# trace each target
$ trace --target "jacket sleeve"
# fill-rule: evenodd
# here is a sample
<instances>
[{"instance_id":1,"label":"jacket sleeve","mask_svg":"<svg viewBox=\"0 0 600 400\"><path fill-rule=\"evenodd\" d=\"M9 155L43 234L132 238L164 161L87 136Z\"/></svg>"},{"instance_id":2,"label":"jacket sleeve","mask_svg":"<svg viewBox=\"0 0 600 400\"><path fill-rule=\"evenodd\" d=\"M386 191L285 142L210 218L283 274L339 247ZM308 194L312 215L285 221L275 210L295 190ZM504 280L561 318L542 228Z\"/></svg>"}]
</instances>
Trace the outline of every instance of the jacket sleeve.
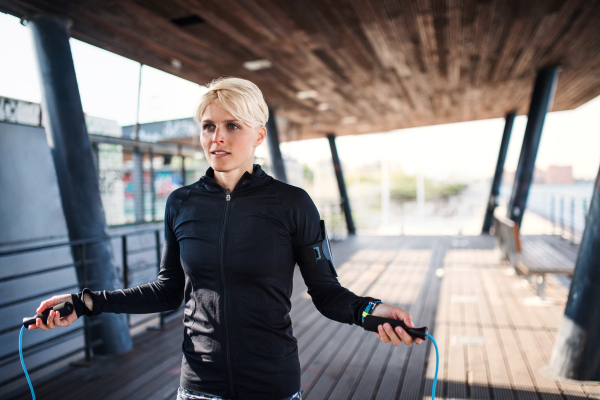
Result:
<instances>
[{"instance_id":1,"label":"jacket sleeve","mask_svg":"<svg viewBox=\"0 0 600 400\"><path fill-rule=\"evenodd\" d=\"M362 312L371 300L380 300L372 297L361 297L341 286L334 271L334 267L328 260L322 260L313 265L299 265L302 276L308 288L308 293L319 312L328 318L342 323L362 325ZM319 242L323 240L320 227L320 216L314 203L308 194L302 189L302 193L298 196L296 206L291 211L291 216L296 229L291 239L295 250Z\"/></svg>"},{"instance_id":2,"label":"jacket sleeve","mask_svg":"<svg viewBox=\"0 0 600 400\"><path fill-rule=\"evenodd\" d=\"M130 288L110 291L91 291L86 288L80 293L72 294L76 315L96 316L103 312L141 314L165 311L177 309L181 304L184 296L185 276L180 260L180 253L179 244L173 231L173 223L181 202L181 193L172 192L166 203L164 226L164 243L158 279L154 282ZM86 292L90 294L93 301L93 310L87 309L83 302L83 296Z\"/></svg>"}]
</instances>

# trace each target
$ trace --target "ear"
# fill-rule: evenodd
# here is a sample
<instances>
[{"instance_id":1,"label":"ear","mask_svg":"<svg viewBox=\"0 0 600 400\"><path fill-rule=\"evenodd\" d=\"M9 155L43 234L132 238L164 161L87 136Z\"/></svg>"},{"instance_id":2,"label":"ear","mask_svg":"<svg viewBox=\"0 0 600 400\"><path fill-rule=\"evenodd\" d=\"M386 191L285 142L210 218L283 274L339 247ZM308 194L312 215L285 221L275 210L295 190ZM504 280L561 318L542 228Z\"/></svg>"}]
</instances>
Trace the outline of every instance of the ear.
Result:
<instances>
[{"instance_id":1,"label":"ear","mask_svg":"<svg viewBox=\"0 0 600 400\"><path fill-rule=\"evenodd\" d=\"M258 128L257 134L257 138L254 144L254 147L258 147L265 139L267 134L267 131L265 126L262 126Z\"/></svg>"}]
</instances>

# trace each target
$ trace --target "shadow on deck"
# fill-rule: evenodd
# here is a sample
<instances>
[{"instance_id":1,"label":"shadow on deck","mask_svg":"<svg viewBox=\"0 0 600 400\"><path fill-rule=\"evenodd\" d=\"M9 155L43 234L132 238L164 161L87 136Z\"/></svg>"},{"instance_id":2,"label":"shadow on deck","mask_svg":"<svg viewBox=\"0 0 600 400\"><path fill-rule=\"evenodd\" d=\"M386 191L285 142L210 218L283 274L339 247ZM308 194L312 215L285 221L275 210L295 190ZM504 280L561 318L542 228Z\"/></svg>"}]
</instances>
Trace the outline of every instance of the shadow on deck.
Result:
<instances>
[{"instance_id":1,"label":"shadow on deck","mask_svg":"<svg viewBox=\"0 0 600 400\"><path fill-rule=\"evenodd\" d=\"M465 237L359 237L333 244L340 283L355 293L381 298L385 302L402 306L411 313L417 326L428 325L440 348L440 369L436 397L442 399L600 399L600 385L583 385L550 380L540 370L548 362L568 292L565 282L551 276L548 280L547 294L554 302L541 304L531 300L536 291L500 258L492 237L483 236ZM374 334L357 327L331 321L318 313L308 295L300 273L296 270L291 315L295 335L299 341L299 354L302 368L303 399L354 399L358 400L423 399L431 396L431 384L435 369L435 352L429 343L409 347L380 343ZM113 358L95 359L89 368L73 368L49 382L34 384L39 399L175 399L180 373L182 332L180 319L176 318L161 331L148 331L134 338L135 349L128 354ZM555 237L544 237L555 246L563 246L562 240ZM577 251L566 247L560 251L574 259ZM19 399L31 398L26 391Z\"/></svg>"}]
</instances>

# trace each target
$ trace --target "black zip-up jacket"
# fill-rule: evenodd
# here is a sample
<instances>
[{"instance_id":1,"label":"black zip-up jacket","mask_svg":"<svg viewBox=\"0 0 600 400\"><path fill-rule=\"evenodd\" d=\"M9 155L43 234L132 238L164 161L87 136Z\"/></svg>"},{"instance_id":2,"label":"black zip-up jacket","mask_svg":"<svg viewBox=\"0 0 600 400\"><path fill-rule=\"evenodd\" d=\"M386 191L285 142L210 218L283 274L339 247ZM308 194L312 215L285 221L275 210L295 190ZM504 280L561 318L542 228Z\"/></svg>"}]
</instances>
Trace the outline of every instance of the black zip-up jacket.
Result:
<instances>
[{"instance_id":1,"label":"black zip-up jacket","mask_svg":"<svg viewBox=\"0 0 600 400\"><path fill-rule=\"evenodd\" d=\"M181 386L186 389L229 399L280 400L300 390L301 369L299 363L297 341L293 334L290 316L292 287L295 264L295 250L321 241L320 216L312 200L304 190L275 180L255 164L253 174L245 172L230 194L215 182L212 168L196 183L176 189L167 200L165 215L165 242L157 281L129 289L97 292L86 290L73 296L81 308L82 292L90 292L93 302L93 310L83 309L83 313L91 317L102 312L125 313L149 313L177 309L184 300L184 332ZM333 266L326 259L312 266L298 265L313 302L324 316L339 322L361 326L361 313L372 297L359 297L339 284Z\"/></svg>"}]
</instances>

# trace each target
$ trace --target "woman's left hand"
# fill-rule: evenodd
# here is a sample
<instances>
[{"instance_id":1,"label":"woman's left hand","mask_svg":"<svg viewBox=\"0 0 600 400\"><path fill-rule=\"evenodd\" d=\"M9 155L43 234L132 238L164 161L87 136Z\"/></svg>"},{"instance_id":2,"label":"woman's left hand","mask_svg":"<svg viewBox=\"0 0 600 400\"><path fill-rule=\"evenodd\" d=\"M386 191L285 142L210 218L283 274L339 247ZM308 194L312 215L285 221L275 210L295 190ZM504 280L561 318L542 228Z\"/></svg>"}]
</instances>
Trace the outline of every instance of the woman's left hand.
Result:
<instances>
[{"instance_id":1,"label":"woman's left hand","mask_svg":"<svg viewBox=\"0 0 600 400\"><path fill-rule=\"evenodd\" d=\"M420 338L414 339L404 330L400 327L392 328L390 324L386 322L385 324L378 326L378 333L374 333L379 339L385 343L393 343L396 347L404 342L407 346L411 346L413 343L420 344L424 341ZM371 315L381 317L401 320L409 327L413 328L414 326L411 315L402 308L382 303L377 305Z\"/></svg>"}]
</instances>

